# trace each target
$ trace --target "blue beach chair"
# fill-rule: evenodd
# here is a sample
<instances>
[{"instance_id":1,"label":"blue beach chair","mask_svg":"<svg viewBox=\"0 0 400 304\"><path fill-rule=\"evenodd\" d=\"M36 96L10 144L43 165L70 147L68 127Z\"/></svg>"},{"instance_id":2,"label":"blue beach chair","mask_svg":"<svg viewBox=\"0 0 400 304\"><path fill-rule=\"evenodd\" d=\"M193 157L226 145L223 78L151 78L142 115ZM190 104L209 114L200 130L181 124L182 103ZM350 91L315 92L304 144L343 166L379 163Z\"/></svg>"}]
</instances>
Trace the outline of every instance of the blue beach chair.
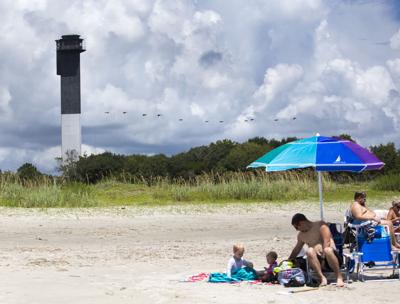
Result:
<instances>
[{"instance_id":1,"label":"blue beach chair","mask_svg":"<svg viewBox=\"0 0 400 304\"><path fill-rule=\"evenodd\" d=\"M353 224L349 223L347 224L354 235L354 243L350 248L350 253L344 255L348 258L348 259L354 261L357 271L357 276L358 280L365 281L364 272L368 270L373 270L392 269L392 277L394 278L397 271L397 277L400 273L399 256L400 250L392 250L391 245L391 239L389 229L389 227L384 225L374 226L371 221L367 221L360 224Z\"/></svg>"}]
</instances>

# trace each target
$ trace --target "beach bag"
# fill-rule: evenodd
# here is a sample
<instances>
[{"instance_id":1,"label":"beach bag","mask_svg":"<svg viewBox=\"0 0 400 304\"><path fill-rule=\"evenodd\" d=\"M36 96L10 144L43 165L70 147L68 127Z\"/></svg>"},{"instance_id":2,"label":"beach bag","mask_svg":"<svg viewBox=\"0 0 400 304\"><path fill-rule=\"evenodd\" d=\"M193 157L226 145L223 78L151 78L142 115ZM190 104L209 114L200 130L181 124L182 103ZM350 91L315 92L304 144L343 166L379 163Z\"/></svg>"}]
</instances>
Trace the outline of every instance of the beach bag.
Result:
<instances>
[{"instance_id":1,"label":"beach bag","mask_svg":"<svg viewBox=\"0 0 400 304\"><path fill-rule=\"evenodd\" d=\"M303 270L305 272L307 272L307 262L305 258L303 257L296 257L294 260L294 266L295 268L299 268Z\"/></svg>"},{"instance_id":2,"label":"beach bag","mask_svg":"<svg viewBox=\"0 0 400 304\"><path fill-rule=\"evenodd\" d=\"M289 287L299 287L304 285L305 283L305 276L303 270L299 268L293 268L291 269L287 269L283 270L278 273L278 280L280 284Z\"/></svg>"}]
</instances>

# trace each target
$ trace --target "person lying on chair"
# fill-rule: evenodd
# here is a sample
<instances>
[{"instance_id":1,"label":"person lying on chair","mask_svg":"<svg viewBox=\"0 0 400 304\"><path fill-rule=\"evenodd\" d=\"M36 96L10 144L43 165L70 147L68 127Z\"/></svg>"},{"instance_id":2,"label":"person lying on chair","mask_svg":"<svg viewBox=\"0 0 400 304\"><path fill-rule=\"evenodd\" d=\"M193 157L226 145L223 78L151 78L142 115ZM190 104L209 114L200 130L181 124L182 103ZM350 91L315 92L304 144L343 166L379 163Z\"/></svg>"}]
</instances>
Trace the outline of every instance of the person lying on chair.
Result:
<instances>
[{"instance_id":1,"label":"person lying on chair","mask_svg":"<svg viewBox=\"0 0 400 304\"><path fill-rule=\"evenodd\" d=\"M350 223L355 224L360 224L366 221L371 221L376 225L388 225L391 237L392 248L395 250L400 248L400 244L396 240L392 221L378 218L376 213L367 207L366 206L366 192L355 192L354 198L354 202L350 205Z\"/></svg>"},{"instance_id":2,"label":"person lying on chair","mask_svg":"<svg viewBox=\"0 0 400 304\"><path fill-rule=\"evenodd\" d=\"M292 225L299 232L297 238L297 242L288 259L295 259L305 244L307 244L308 248L306 253L308 261L311 267L317 274L320 280L320 286L327 285L327 278L323 275L322 270L329 267L335 274L338 288L344 286L343 278L340 269L340 260L341 258L336 250L334 242L329 228L325 222L319 221L312 222L307 219L304 214L298 213L292 217Z\"/></svg>"}]
</instances>

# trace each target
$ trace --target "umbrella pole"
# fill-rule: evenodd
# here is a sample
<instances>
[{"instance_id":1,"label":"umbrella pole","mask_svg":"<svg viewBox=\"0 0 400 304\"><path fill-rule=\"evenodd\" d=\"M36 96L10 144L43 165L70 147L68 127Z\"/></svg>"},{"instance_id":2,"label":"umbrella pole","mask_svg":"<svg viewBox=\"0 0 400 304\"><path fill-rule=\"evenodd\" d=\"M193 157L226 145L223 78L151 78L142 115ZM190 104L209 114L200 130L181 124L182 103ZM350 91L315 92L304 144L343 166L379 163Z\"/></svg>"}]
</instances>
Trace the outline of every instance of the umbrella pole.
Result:
<instances>
[{"instance_id":1,"label":"umbrella pole","mask_svg":"<svg viewBox=\"0 0 400 304\"><path fill-rule=\"evenodd\" d=\"M324 220L323 213L323 205L322 188L322 176L321 171L317 171L318 175L319 194L320 206L320 214L321 220Z\"/></svg>"}]
</instances>

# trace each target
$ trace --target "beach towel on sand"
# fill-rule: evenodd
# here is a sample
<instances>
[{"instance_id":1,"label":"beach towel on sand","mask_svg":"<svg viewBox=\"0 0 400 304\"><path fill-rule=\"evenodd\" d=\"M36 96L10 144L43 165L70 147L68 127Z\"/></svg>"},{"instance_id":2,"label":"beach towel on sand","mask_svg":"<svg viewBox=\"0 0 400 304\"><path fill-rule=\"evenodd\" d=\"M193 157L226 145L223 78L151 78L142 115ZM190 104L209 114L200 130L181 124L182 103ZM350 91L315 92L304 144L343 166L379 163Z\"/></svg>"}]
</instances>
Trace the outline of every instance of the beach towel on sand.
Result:
<instances>
[{"instance_id":1,"label":"beach towel on sand","mask_svg":"<svg viewBox=\"0 0 400 304\"><path fill-rule=\"evenodd\" d=\"M251 268L247 267L245 267L232 274L231 278L230 278L225 274L227 273L211 273L209 277L209 282L216 283L225 283L245 281L250 281L255 280L257 279L257 275L255 270Z\"/></svg>"},{"instance_id":2,"label":"beach towel on sand","mask_svg":"<svg viewBox=\"0 0 400 304\"><path fill-rule=\"evenodd\" d=\"M181 280L184 282L197 282L201 281L208 280L209 276L209 274L205 273L201 273L197 275L194 275L188 278L189 279Z\"/></svg>"}]
</instances>

